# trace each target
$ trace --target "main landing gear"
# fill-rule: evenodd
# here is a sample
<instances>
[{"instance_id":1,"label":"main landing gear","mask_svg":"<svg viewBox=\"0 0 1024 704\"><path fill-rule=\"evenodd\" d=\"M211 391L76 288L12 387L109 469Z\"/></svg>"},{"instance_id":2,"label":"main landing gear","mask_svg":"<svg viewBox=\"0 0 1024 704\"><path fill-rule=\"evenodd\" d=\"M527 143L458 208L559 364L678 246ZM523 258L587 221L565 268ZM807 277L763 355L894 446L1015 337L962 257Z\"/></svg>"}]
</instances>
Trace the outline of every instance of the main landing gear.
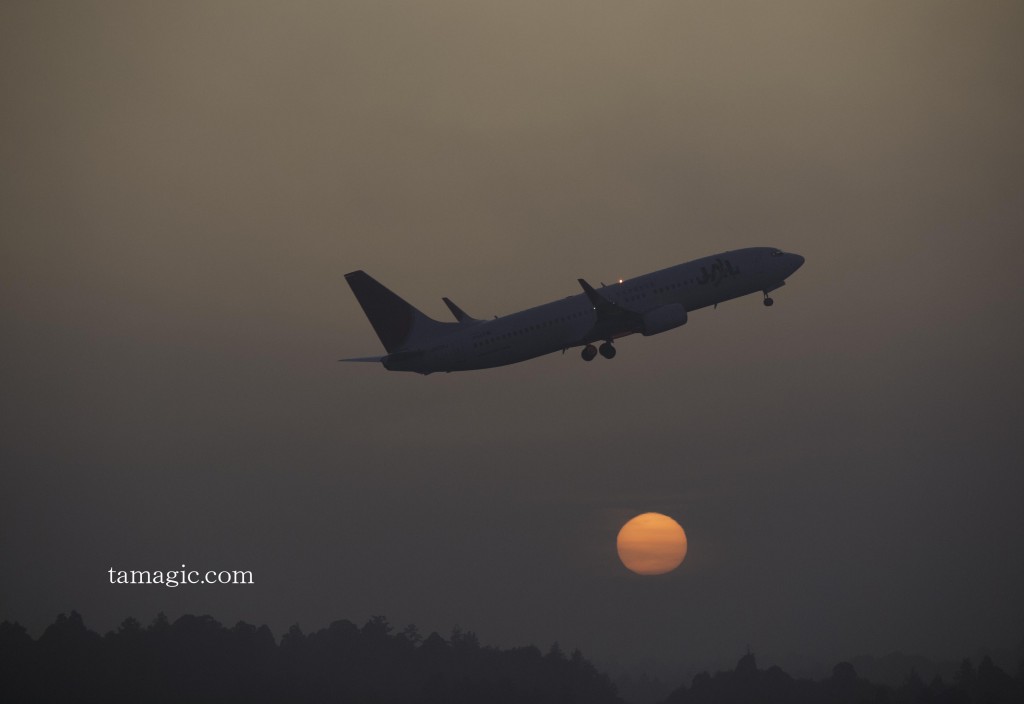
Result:
<instances>
[{"instance_id":1,"label":"main landing gear","mask_svg":"<svg viewBox=\"0 0 1024 704\"><path fill-rule=\"evenodd\" d=\"M582 359L588 362L593 360L597 356L598 352L606 359L610 359L614 358L616 354L616 350L610 341L606 341L598 348L591 344L586 345L582 350L581 355Z\"/></svg>"}]
</instances>

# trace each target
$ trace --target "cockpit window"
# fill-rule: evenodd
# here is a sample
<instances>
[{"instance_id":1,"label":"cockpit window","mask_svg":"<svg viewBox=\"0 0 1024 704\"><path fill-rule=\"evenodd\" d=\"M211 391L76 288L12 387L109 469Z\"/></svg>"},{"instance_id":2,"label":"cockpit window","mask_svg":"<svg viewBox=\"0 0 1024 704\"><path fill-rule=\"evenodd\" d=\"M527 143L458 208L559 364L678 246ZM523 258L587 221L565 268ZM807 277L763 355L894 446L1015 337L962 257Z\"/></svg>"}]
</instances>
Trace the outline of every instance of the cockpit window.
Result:
<instances>
[{"instance_id":1,"label":"cockpit window","mask_svg":"<svg viewBox=\"0 0 1024 704\"><path fill-rule=\"evenodd\" d=\"M783 256L783 252L779 250L774 250L771 254L772 257L776 257Z\"/></svg>"}]
</instances>

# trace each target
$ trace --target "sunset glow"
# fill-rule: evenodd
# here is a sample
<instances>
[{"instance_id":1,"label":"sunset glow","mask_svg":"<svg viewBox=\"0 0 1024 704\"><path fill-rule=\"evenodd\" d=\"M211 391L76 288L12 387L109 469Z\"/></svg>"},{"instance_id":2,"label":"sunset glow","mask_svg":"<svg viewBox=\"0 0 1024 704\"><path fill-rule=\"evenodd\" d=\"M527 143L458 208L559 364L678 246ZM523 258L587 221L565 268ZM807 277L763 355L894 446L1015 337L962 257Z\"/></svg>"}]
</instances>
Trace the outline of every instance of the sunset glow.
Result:
<instances>
[{"instance_id":1,"label":"sunset glow","mask_svg":"<svg viewBox=\"0 0 1024 704\"><path fill-rule=\"evenodd\" d=\"M634 517L621 528L617 540L617 550L622 563L633 572L643 575L655 575L668 573L675 569L682 563L687 551L687 539L682 527L670 517L657 513L646 513Z\"/></svg>"}]
</instances>

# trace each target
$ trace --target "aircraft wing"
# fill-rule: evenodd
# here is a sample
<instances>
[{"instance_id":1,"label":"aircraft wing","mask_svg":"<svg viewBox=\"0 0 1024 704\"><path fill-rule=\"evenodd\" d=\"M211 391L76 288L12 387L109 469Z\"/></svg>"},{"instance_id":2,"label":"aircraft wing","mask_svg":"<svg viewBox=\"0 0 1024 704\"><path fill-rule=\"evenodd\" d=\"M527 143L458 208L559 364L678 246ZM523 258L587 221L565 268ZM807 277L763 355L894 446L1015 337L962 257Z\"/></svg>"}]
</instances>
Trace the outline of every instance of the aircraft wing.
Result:
<instances>
[{"instance_id":1,"label":"aircraft wing","mask_svg":"<svg viewBox=\"0 0 1024 704\"><path fill-rule=\"evenodd\" d=\"M642 315L622 307L617 303L602 295L581 277L578 281L594 308L598 317L591 335L596 339L611 339L636 332L642 327Z\"/></svg>"}]
</instances>

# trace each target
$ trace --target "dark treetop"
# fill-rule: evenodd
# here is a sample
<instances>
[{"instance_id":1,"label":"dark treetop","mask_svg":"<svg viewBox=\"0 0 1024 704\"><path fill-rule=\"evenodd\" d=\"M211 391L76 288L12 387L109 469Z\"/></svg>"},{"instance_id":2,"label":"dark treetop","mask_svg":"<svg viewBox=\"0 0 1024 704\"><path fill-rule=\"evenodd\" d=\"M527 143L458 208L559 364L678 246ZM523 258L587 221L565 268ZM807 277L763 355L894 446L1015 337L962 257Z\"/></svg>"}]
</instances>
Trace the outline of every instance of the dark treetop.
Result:
<instances>
[{"instance_id":1,"label":"dark treetop","mask_svg":"<svg viewBox=\"0 0 1024 704\"><path fill-rule=\"evenodd\" d=\"M556 644L544 655L535 647L499 649L481 646L473 633L455 629L447 640L434 633L423 639L413 625L396 634L384 617L374 617L361 628L346 620L336 621L324 629L306 635L295 625L276 643L269 629L241 622L228 629L209 616L184 615L171 624L161 613L148 628L129 617L118 629L103 636L87 629L77 611L68 616L62 615L34 642L19 624L0 623L0 700L7 702L395 702L620 702L613 685L576 651L567 657Z\"/></svg>"}]
</instances>

